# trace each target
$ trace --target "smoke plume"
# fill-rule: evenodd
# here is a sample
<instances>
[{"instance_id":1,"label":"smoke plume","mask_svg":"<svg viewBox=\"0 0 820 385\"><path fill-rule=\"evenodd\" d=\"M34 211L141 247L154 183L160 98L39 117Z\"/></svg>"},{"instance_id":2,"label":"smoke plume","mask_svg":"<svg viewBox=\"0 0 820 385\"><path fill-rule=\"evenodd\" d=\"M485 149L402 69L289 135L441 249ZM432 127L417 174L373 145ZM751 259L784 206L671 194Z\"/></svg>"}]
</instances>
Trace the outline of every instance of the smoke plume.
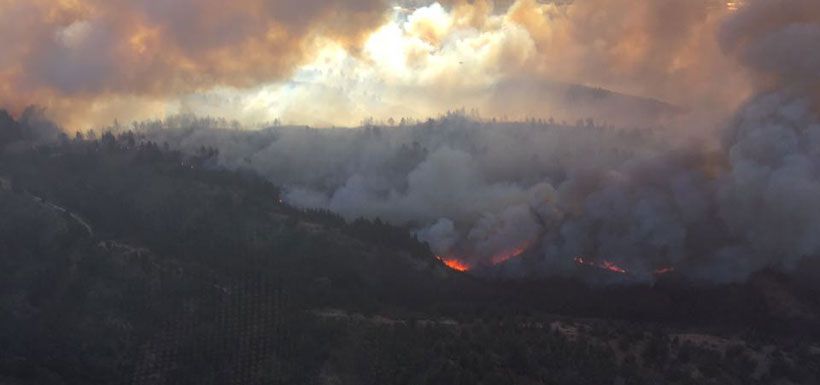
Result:
<instances>
[{"instance_id":1,"label":"smoke plume","mask_svg":"<svg viewBox=\"0 0 820 385\"><path fill-rule=\"evenodd\" d=\"M389 5L378 0L289 2L252 0L224 4L213 1L0 1L0 104L42 103L67 115L116 116L126 110L161 117L166 112L195 112L286 121L258 131L227 129L224 121L192 118L186 115L136 125L148 138L194 151L204 145L218 148L223 166L253 170L285 188L287 202L300 207L330 209L348 219L377 217L408 228L444 259L453 259L477 272L490 271L514 275L573 274L592 265L647 282L672 269L694 279L736 281L767 267L789 272L817 262L820 254L820 70L820 3L812 0L707 0L445 1L441 3L402 1ZM367 118L360 128L312 129L287 122L345 124ZM468 108L435 119L416 121L459 106ZM680 141L694 133L707 135L703 142ZM510 116L512 120L482 118L477 111L493 116Z\"/></svg>"},{"instance_id":2,"label":"smoke plume","mask_svg":"<svg viewBox=\"0 0 820 385\"><path fill-rule=\"evenodd\" d=\"M820 203L820 120L818 116L818 53L820 49L820 7L815 2L794 0L746 1L713 27L713 45L749 79L756 95L743 104L722 131L720 145L678 144L665 129L618 129L595 121L564 123L547 120L532 120L514 123L491 121L460 112L424 122L401 121L396 125L369 125L356 129L312 129L305 127L275 127L255 132L216 129L211 121L176 120L142 126L149 136L193 150L205 144L220 148L222 162L231 168L251 168L286 187L286 199L296 206L329 209L347 218L378 217L411 229L442 258L455 259L478 271L492 266L513 275L574 274L587 265L604 266L637 280L653 280L659 272L676 271L691 278L713 281L738 281L765 267L791 272L820 258ZM676 60L652 48L638 61L661 77L662 64L672 65ZM659 43L675 52L687 44L656 20ZM660 8L641 3L646 13L660 12ZM512 8L544 5L519 1ZM663 2L684 7L683 2Z\"/></svg>"}]
</instances>

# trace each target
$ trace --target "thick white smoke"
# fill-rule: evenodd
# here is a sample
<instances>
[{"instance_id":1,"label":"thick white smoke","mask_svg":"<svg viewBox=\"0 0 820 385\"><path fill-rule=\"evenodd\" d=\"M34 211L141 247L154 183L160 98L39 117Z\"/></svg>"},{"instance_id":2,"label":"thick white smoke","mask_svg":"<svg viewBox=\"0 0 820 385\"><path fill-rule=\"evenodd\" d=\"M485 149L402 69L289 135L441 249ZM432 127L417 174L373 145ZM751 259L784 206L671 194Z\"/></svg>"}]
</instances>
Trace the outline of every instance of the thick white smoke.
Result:
<instances>
[{"instance_id":1,"label":"thick white smoke","mask_svg":"<svg viewBox=\"0 0 820 385\"><path fill-rule=\"evenodd\" d=\"M548 233L543 246L547 269L554 264L566 264L571 255L591 256L615 261L639 276L649 277L660 266L673 266L693 277L723 280L739 280L760 269L769 268L791 271L820 257L820 207L817 200L820 189L820 123L818 119L818 88L820 77L820 3L800 0L768 1L749 1L721 27L719 39L724 50L735 57L755 77L760 93L743 106L725 132L723 149L716 159L707 154L690 151L645 162L630 162L614 175L601 174L589 182L571 180L559 188L569 201L581 207L580 211L559 221ZM595 183L595 188L576 188L574 184Z\"/></svg>"},{"instance_id":2,"label":"thick white smoke","mask_svg":"<svg viewBox=\"0 0 820 385\"><path fill-rule=\"evenodd\" d=\"M256 132L215 130L204 128L186 131L175 127L197 125L196 121L170 123L171 131L146 129L155 140L167 141L192 151L204 145L220 148L223 164L235 168L251 168L286 188L285 200L299 207L329 209L351 220L358 217L381 218L395 224L409 227L440 256L458 258L473 267L501 263L528 249L536 249L548 228L569 219L571 213L582 211L584 195L599 187L598 177L614 178L632 163L641 162L650 165L670 149L659 130L602 127L589 120L570 125L536 121L512 123L481 121L457 113L437 120L391 127L367 127L355 129L313 129L302 127L276 127Z\"/></svg>"},{"instance_id":3,"label":"thick white smoke","mask_svg":"<svg viewBox=\"0 0 820 385\"><path fill-rule=\"evenodd\" d=\"M764 1L751 1L732 19L725 24L720 36L722 46L755 74L762 92L739 111L734 122L726 132L724 144L731 170L722 178L719 192L720 214L732 236L739 240L731 259L742 253L752 269L770 266L791 270L820 257L820 205L817 200L820 186L820 70L820 2L792 0Z\"/></svg>"},{"instance_id":4,"label":"thick white smoke","mask_svg":"<svg viewBox=\"0 0 820 385\"><path fill-rule=\"evenodd\" d=\"M693 278L736 282L765 267L791 271L820 258L820 94L820 2L806 0L746 1L722 26L717 40L727 56L736 60L753 79L759 92L736 113L734 120L724 131L722 145L717 148L672 145L667 130L619 130L590 122L567 124L548 122L497 123L453 115L421 123L324 130L294 127L277 127L257 132L194 130L151 131L155 138L193 149L205 144L219 147L223 163L234 168L251 168L286 188L286 199L296 206L331 209L347 218L376 217L409 227L439 255L459 259L475 268L507 262L504 270L518 274L571 274L580 268L575 259L611 263L628 270L635 279L651 280L659 269L672 268ZM192 125L183 121L171 125Z\"/></svg>"},{"instance_id":5,"label":"thick white smoke","mask_svg":"<svg viewBox=\"0 0 820 385\"><path fill-rule=\"evenodd\" d=\"M820 121L804 95L794 95L784 89L757 97L741 111L727 141L731 170L721 181L719 196L721 214L733 236L737 237L743 247L739 249L752 264L751 268L760 268L775 261L780 268L795 269L805 258L820 258L820 200Z\"/></svg>"}]
</instances>

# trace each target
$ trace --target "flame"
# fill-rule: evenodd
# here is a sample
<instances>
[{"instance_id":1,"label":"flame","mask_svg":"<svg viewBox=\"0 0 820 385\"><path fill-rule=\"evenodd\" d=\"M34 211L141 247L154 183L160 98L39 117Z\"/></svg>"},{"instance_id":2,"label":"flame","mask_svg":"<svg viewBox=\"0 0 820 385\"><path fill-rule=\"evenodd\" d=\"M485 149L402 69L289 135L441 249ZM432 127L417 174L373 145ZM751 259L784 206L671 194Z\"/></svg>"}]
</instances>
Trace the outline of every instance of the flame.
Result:
<instances>
[{"instance_id":1,"label":"flame","mask_svg":"<svg viewBox=\"0 0 820 385\"><path fill-rule=\"evenodd\" d=\"M599 262L586 259L583 257L579 256L574 258L575 262L580 265L590 266L602 269L621 274L628 274L628 271L613 262L606 260Z\"/></svg>"},{"instance_id":2,"label":"flame","mask_svg":"<svg viewBox=\"0 0 820 385\"><path fill-rule=\"evenodd\" d=\"M523 245L513 249L502 252L492 257L491 261L493 265L497 265L508 261L519 256L524 253L527 249L529 245Z\"/></svg>"},{"instance_id":3,"label":"flame","mask_svg":"<svg viewBox=\"0 0 820 385\"><path fill-rule=\"evenodd\" d=\"M470 266L466 263L460 260L453 258L448 258L437 256L436 258L438 259L447 266L452 269L461 272L465 272L469 270Z\"/></svg>"},{"instance_id":4,"label":"flame","mask_svg":"<svg viewBox=\"0 0 820 385\"><path fill-rule=\"evenodd\" d=\"M578 256L574 258L575 263L579 265L589 266L621 274L631 274L628 270L608 260L604 260L600 262L587 259L581 256ZM660 267L653 271L653 275L664 275L675 271L674 267L667 266L665 267Z\"/></svg>"},{"instance_id":5,"label":"flame","mask_svg":"<svg viewBox=\"0 0 820 385\"><path fill-rule=\"evenodd\" d=\"M523 254L529 246L529 243L517 247L509 250L507 250L493 256L490 260L492 265L497 265L506 262ZM436 256L440 261L450 268L457 271L464 272L471 270L473 266L469 264L462 259L453 257Z\"/></svg>"},{"instance_id":6,"label":"flame","mask_svg":"<svg viewBox=\"0 0 820 385\"><path fill-rule=\"evenodd\" d=\"M609 260L596 261L585 258L581 256L574 257L575 264L589 266L615 273L627 275L631 273L627 269ZM461 272L466 272L472 269L471 265L461 259L450 257L437 256L435 257L451 269ZM495 265L502 263L519 256L527 250L527 246L522 246L497 255L492 258L491 262ZM666 266L655 269L652 274L657 276L667 274L676 271L675 267Z\"/></svg>"},{"instance_id":7,"label":"flame","mask_svg":"<svg viewBox=\"0 0 820 385\"><path fill-rule=\"evenodd\" d=\"M603 261L602 263L602 267L610 271L622 274L627 274L628 272L627 270L621 267L610 261Z\"/></svg>"},{"instance_id":8,"label":"flame","mask_svg":"<svg viewBox=\"0 0 820 385\"><path fill-rule=\"evenodd\" d=\"M652 273L655 275L662 275L674 272L676 269L673 267L662 267L657 269Z\"/></svg>"}]
</instances>

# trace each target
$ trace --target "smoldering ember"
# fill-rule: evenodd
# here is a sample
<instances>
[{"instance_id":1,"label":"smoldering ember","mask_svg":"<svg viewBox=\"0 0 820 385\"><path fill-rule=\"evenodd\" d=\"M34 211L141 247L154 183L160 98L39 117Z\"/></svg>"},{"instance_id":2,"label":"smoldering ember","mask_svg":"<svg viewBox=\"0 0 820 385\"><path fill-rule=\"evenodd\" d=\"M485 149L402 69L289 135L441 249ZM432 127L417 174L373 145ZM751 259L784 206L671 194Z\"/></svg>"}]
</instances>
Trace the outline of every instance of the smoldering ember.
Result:
<instances>
[{"instance_id":1,"label":"smoldering ember","mask_svg":"<svg viewBox=\"0 0 820 385\"><path fill-rule=\"evenodd\" d=\"M4 384L820 384L820 2L813 0L357 0L353 1L213 0L0 0L0 381Z\"/></svg>"}]
</instances>

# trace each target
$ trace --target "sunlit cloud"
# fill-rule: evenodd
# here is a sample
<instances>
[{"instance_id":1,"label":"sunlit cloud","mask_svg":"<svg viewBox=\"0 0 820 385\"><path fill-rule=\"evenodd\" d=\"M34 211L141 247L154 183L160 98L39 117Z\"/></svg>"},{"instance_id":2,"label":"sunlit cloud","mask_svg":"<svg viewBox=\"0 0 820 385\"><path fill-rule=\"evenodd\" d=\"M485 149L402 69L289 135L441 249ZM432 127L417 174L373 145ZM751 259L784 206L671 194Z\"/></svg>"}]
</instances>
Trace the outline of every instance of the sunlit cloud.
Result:
<instances>
[{"instance_id":1,"label":"sunlit cloud","mask_svg":"<svg viewBox=\"0 0 820 385\"><path fill-rule=\"evenodd\" d=\"M595 118L612 115L612 109L599 103L585 110L576 100L566 101L568 88L578 84L661 101L690 110L696 102L720 111L731 110L749 91L743 75L713 39L722 18L742 5L738 2L672 0L660 5L655 1L595 0L581 2L509 1L401 1L390 4L377 0L350 2L312 0L304 4L247 0L224 8L216 2L106 2L79 0L68 2L2 2L0 37L10 54L0 59L0 103L17 111L28 104L41 104L69 128L82 129L108 124L114 119L125 121L186 113L221 116L251 125L274 121L322 126L359 124L363 119L424 118L459 108L480 111L484 116L576 118L593 110L602 111ZM626 110L618 100L617 109Z\"/></svg>"}]
</instances>

